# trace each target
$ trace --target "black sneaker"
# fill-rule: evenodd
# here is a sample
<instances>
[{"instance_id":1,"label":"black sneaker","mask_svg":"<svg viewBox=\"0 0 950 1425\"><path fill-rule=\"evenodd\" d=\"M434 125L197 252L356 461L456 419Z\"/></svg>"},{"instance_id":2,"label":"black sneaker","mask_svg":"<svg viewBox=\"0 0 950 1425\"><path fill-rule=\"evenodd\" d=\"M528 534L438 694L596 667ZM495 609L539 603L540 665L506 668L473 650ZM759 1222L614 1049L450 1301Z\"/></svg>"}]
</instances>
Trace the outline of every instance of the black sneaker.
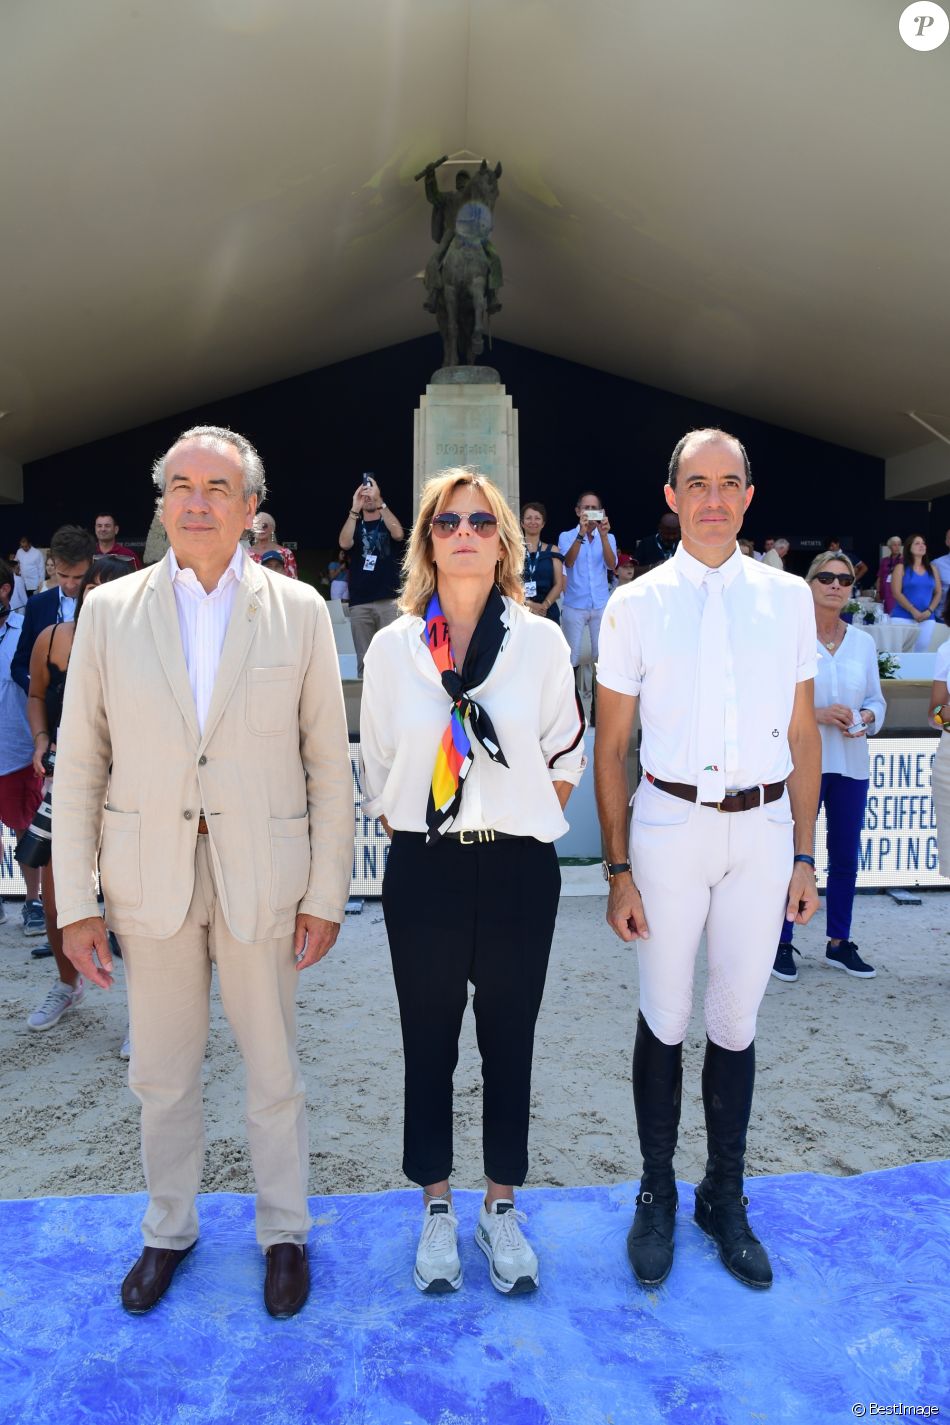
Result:
<instances>
[{"instance_id":1,"label":"black sneaker","mask_svg":"<svg viewBox=\"0 0 950 1425\"><path fill-rule=\"evenodd\" d=\"M794 954L801 954L794 945L789 942L781 942L778 947L771 973L775 977L784 981L795 981L798 977L798 972L794 962Z\"/></svg>"},{"instance_id":2,"label":"black sneaker","mask_svg":"<svg viewBox=\"0 0 950 1425\"><path fill-rule=\"evenodd\" d=\"M850 975L863 978L875 977L876 971L860 957L856 943L844 939L836 948L829 942L826 949L826 963L843 969Z\"/></svg>"}]
</instances>

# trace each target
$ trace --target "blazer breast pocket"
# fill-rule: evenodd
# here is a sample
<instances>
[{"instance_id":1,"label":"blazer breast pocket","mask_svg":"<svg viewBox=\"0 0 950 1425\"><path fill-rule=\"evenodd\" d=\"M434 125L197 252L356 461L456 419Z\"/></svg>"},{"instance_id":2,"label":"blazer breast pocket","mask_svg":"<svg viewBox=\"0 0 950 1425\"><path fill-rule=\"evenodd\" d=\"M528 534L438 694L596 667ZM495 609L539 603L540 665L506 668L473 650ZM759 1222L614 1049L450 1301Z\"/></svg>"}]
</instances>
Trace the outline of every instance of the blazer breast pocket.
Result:
<instances>
[{"instance_id":1,"label":"blazer breast pocket","mask_svg":"<svg viewBox=\"0 0 950 1425\"><path fill-rule=\"evenodd\" d=\"M125 813L106 807L103 811L102 836L99 854L100 875L103 893L108 903L131 909L139 907L143 896L141 872L140 841L140 817L138 813Z\"/></svg>"},{"instance_id":2,"label":"blazer breast pocket","mask_svg":"<svg viewBox=\"0 0 950 1425\"><path fill-rule=\"evenodd\" d=\"M251 667L246 672L246 721L250 732L262 736L277 735L289 731L297 712L297 668L292 665L268 667Z\"/></svg>"}]
</instances>

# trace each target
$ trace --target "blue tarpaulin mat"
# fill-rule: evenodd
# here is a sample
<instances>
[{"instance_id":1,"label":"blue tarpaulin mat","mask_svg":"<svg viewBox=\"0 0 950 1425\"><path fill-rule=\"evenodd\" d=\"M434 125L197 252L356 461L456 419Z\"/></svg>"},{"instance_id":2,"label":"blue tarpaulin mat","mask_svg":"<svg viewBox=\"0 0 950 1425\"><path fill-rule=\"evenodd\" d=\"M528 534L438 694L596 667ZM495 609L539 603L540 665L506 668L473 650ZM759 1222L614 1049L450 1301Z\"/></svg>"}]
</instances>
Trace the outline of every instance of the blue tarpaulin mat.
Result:
<instances>
[{"instance_id":1,"label":"blue tarpaulin mat","mask_svg":"<svg viewBox=\"0 0 950 1425\"><path fill-rule=\"evenodd\" d=\"M518 1197L541 1260L541 1290L530 1296L503 1298L489 1284L486 1261L472 1240L479 1194L456 1192L465 1282L456 1296L427 1298L412 1286L411 1267L421 1216L414 1191L312 1199L312 1293L306 1310L289 1321L272 1321L262 1307L263 1262L254 1241L252 1198L218 1193L200 1199L201 1238L162 1302L146 1317L128 1317L119 1306L118 1283L141 1249L137 1226L144 1198L104 1196L0 1202L0 1419L5 1422L114 1425L287 1425L315 1421L344 1425L623 1425L634 1422L808 1422L883 1417L886 1406L935 1407L950 1415L950 1162L934 1162L842 1179L803 1174L755 1179L749 1185L752 1218L773 1259L775 1286L757 1293L730 1278L692 1218L692 1189L682 1184L674 1268L662 1289L644 1293L631 1277L624 1247L637 1185L523 1191Z\"/></svg>"}]
</instances>

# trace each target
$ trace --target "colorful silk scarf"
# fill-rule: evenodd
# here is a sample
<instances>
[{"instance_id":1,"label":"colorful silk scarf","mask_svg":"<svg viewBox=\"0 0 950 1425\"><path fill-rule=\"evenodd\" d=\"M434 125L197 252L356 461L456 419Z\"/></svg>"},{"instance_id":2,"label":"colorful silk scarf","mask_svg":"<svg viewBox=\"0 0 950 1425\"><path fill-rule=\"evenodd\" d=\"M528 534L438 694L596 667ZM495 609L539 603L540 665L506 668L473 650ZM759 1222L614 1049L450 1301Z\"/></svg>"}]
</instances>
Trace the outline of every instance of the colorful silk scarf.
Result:
<instances>
[{"instance_id":1,"label":"colorful silk scarf","mask_svg":"<svg viewBox=\"0 0 950 1425\"><path fill-rule=\"evenodd\" d=\"M426 814L428 845L435 844L450 828L459 810L465 779L473 763L471 732L495 763L508 767L490 718L484 708L468 696L468 690L483 683L488 676L508 636L504 599L494 586L468 646L461 673L456 670L450 642L448 625L435 592L426 610L424 638L452 705L449 723L441 740L434 767Z\"/></svg>"}]
</instances>

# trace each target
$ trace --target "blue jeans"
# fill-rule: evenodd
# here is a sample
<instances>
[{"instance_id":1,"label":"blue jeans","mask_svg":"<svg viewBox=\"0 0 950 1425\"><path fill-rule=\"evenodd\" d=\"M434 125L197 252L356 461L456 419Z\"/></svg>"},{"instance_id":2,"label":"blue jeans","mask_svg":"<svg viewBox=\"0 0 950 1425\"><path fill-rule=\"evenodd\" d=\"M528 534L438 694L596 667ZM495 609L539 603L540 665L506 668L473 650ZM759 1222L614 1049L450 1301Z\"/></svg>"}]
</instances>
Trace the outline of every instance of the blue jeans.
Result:
<instances>
[{"instance_id":1,"label":"blue jeans","mask_svg":"<svg viewBox=\"0 0 950 1425\"><path fill-rule=\"evenodd\" d=\"M819 806L825 806L827 830L828 870L826 893L826 928L828 939L849 940L860 845L869 783L868 779L857 779L834 773L822 773ZM782 943L792 943L794 923L786 920L781 935Z\"/></svg>"}]
</instances>

